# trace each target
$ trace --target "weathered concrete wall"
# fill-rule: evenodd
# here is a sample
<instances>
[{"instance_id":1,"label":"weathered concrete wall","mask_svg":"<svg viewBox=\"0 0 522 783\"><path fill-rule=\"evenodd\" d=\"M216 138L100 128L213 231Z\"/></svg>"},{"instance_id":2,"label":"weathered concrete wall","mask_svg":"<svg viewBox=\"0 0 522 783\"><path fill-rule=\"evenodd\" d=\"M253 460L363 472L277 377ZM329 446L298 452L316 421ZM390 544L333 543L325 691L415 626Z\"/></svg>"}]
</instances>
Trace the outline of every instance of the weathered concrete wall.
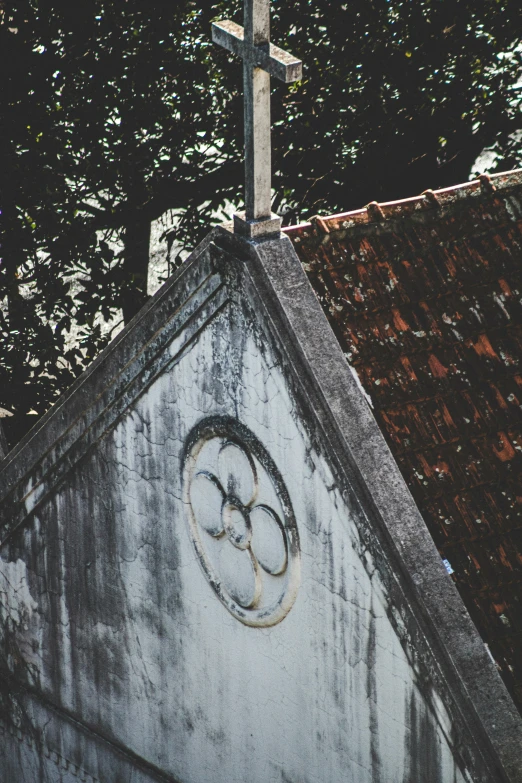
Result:
<instances>
[{"instance_id":1,"label":"weathered concrete wall","mask_svg":"<svg viewBox=\"0 0 522 783\"><path fill-rule=\"evenodd\" d=\"M0 780L68 783L71 775L98 781L176 780L185 783L298 783L421 783L453 783L486 779L465 746L455 706L441 684L437 666L417 643L419 631L377 543L370 540L364 503L330 458L323 435L275 334L270 332L258 303L241 296L241 286L232 273L227 287L216 286L183 327L138 356L136 381L122 383L115 412L101 405L89 448L69 447L67 461L45 479L42 460L18 486L12 504L12 528L1 551L0 584L3 652L13 676L37 694L2 692L4 719L18 725L27 739L20 743L8 730L0 754ZM211 275L212 253L200 258L200 283ZM66 448L55 444L46 459L59 465Z\"/></svg>"}]
</instances>

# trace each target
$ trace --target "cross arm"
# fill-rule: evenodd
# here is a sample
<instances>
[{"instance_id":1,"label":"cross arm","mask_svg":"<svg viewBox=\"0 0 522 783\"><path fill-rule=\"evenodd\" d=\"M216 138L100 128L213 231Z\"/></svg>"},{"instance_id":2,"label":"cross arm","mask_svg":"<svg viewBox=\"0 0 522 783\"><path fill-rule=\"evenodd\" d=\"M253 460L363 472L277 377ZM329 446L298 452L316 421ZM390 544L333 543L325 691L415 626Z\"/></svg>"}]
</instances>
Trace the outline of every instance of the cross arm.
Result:
<instances>
[{"instance_id":1,"label":"cross arm","mask_svg":"<svg viewBox=\"0 0 522 783\"><path fill-rule=\"evenodd\" d=\"M244 31L242 27L231 21L225 20L212 23L212 41L233 53L243 58L244 56Z\"/></svg>"},{"instance_id":2,"label":"cross arm","mask_svg":"<svg viewBox=\"0 0 522 783\"><path fill-rule=\"evenodd\" d=\"M214 43L222 46L233 53L249 61L255 66L261 68L272 76L286 83L292 83L302 78L302 62L294 56L271 44L267 47L261 46L248 47L244 41L244 28L229 20L225 20L212 23L212 39Z\"/></svg>"}]
</instances>

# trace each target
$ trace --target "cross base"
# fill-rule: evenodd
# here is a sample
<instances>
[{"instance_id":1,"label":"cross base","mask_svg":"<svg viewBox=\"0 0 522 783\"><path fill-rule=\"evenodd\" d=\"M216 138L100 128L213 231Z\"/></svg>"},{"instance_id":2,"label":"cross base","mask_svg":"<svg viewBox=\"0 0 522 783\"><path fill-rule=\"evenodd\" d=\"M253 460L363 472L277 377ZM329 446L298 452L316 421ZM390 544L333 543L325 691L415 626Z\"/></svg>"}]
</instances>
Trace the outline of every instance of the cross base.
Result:
<instances>
[{"instance_id":1,"label":"cross base","mask_svg":"<svg viewBox=\"0 0 522 783\"><path fill-rule=\"evenodd\" d=\"M270 217L252 220L247 220L245 212L242 212L233 214L234 226L234 232L243 236L249 239L257 239L269 236L279 236L281 229L282 222L280 217L272 212Z\"/></svg>"}]
</instances>

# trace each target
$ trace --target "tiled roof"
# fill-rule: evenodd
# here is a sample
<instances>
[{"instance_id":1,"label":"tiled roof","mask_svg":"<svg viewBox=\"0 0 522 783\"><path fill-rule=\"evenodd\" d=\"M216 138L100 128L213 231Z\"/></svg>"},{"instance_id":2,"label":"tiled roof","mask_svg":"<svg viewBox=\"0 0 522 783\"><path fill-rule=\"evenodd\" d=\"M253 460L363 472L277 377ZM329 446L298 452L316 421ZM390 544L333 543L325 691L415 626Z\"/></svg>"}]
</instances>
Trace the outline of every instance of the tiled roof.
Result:
<instances>
[{"instance_id":1,"label":"tiled roof","mask_svg":"<svg viewBox=\"0 0 522 783\"><path fill-rule=\"evenodd\" d=\"M310 223L286 229L351 366L355 369L412 494L478 628L496 660L517 704L522 708L522 171L514 171L401 201L378 205L340 215L313 218Z\"/></svg>"}]
</instances>

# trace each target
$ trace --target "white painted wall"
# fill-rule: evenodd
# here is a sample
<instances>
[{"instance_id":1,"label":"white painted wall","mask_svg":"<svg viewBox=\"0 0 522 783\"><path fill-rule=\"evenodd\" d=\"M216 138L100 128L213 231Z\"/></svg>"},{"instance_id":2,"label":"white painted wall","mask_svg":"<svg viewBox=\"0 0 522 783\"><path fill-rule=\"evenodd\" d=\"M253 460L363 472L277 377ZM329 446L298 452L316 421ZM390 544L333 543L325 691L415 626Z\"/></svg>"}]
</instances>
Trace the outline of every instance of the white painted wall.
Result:
<instances>
[{"instance_id":1,"label":"white painted wall","mask_svg":"<svg viewBox=\"0 0 522 783\"><path fill-rule=\"evenodd\" d=\"M50 697L183 783L461 783L469 779L454 763L451 722L440 698L411 663L389 618L393 611L378 570L361 543L355 522L356 511L344 500L329 465L301 417L279 357L253 323L245 321L239 307L229 304L167 373L161 375L39 515L39 524L24 536L32 595L28 595L22 566L3 561L0 565L0 586L14 573L27 614L28 634L35 642L42 687ZM273 509L284 526L278 532L294 550L287 573L274 577L264 608L282 597L286 614L279 623L254 627L236 618L239 613L217 597L193 545L194 525L184 474L183 450L194 426L213 415L234 417L249 429L267 450L284 480L294 513L299 541L285 532L285 510L268 472L254 459L260 486L257 502ZM227 545L232 553L229 571L240 587L249 581L248 567L242 573L240 550L200 529L200 548ZM248 484L248 464L238 449L220 475L223 486L234 471ZM212 455L192 471L216 469L218 455ZM272 555L279 545L268 531L265 543ZM220 555L212 558L214 572L220 575ZM202 519L215 500L209 491ZM241 490L248 505L255 491Z\"/></svg>"}]
</instances>

